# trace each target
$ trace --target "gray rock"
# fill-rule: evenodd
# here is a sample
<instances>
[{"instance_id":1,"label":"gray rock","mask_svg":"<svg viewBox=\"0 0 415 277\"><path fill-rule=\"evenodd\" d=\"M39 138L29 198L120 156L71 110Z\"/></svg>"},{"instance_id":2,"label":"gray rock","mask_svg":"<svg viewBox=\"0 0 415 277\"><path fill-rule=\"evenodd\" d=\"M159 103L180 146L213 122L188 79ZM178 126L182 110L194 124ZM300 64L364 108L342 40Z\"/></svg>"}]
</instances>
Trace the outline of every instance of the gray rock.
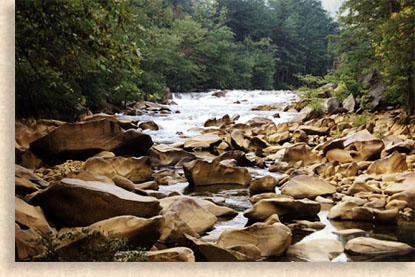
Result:
<instances>
[{"instance_id":1,"label":"gray rock","mask_svg":"<svg viewBox=\"0 0 415 277\"><path fill-rule=\"evenodd\" d=\"M352 113L353 112L354 112L356 105L356 101L353 95L354 94L350 94L343 102L343 107L348 110L348 111Z\"/></svg>"},{"instance_id":2,"label":"gray rock","mask_svg":"<svg viewBox=\"0 0 415 277\"><path fill-rule=\"evenodd\" d=\"M336 97L331 97L333 98L329 98L324 101L323 104L328 113L330 113L334 111L338 108L339 108L340 104Z\"/></svg>"},{"instance_id":3,"label":"gray rock","mask_svg":"<svg viewBox=\"0 0 415 277\"><path fill-rule=\"evenodd\" d=\"M372 100L371 101L367 106L368 109L372 110L372 111L377 109L384 101L383 97L384 95L385 90L387 86L386 83L382 82L378 82L371 87L368 93Z\"/></svg>"}]
</instances>

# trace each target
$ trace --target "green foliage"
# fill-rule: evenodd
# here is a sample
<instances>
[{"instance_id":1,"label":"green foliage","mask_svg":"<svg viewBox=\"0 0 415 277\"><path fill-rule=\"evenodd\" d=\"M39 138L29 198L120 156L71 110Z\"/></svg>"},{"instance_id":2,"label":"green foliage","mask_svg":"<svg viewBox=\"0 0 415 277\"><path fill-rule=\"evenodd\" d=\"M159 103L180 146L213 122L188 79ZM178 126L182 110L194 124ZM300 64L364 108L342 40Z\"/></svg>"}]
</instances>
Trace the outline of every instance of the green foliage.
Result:
<instances>
[{"instance_id":1,"label":"green foliage","mask_svg":"<svg viewBox=\"0 0 415 277\"><path fill-rule=\"evenodd\" d=\"M342 5L340 20L344 31L333 45L333 49L337 54L339 65L335 72L335 76L346 86L347 90L356 95L363 95L368 88L362 81L365 72L376 69L382 74L381 78L389 84L385 96L387 101L393 104L398 103L406 105L410 114L415 114L415 88L414 84L415 76L414 72L415 64L415 23L415 7L412 0L380 0L376 1L366 0L358 1L348 0Z\"/></svg>"},{"instance_id":2,"label":"green foliage","mask_svg":"<svg viewBox=\"0 0 415 277\"><path fill-rule=\"evenodd\" d=\"M121 107L134 100L144 100L159 101L163 89L168 87L173 91L198 91L210 88L273 89L299 84L295 74L323 76L331 65L331 54L327 51L328 35L336 34L337 26L322 8L319 0L253 0L129 0L90 1L84 0L66 0L58 1L38 0L16 1L16 97L17 117L34 115L38 117L50 117L69 120L85 106L95 112L105 108L107 101Z\"/></svg>"},{"instance_id":3,"label":"green foliage","mask_svg":"<svg viewBox=\"0 0 415 277\"><path fill-rule=\"evenodd\" d=\"M362 114L358 115L353 123L352 127L358 128L365 125L369 124L372 119L374 119L375 115L374 114L369 112L370 111L365 110Z\"/></svg>"},{"instance_id":4,"label":"green foliage","mask_svg":"<svg viewBox=\"0 0 415 277\"><path fill-rule=\"evenodd\" d=\"M348 90L346 84L344 82L340 82L338 85L338 86L335 91L334 96L341 102L342 102L349 96L352 91Z\"/></svg>"},{"instance_id":5,"label":"green foliage","mask_svg":"<svg viewBox=\"0 0 415 277\"><path fill-rule=\"evenodd\" d=\"M72 0L52 1L34 0L34 1L16 1L16 104L18 117L30 115L68 119L76 112L77 105L82 103L92 108L98 108L102 106L106 96L110 96L116 88L126 94L134 95L140 91L134 84L141 72L139 65L141 57L139 47L141 30L140 25L136 24L126 1L100 1Z\"/></svg>"},{"instance_id":6,"label":"green foliage","mask_svg":"<svg viewBox=\"0 0 415 277\"><path fill-rule=\"evenodd\" d=\"M117 238L114 234L107 236L103 236L97 231L92 232L84 228L79 232L67 232L58 236L51 232L47 232L45 236L33 240L29 240L29 242L34 242L43 248L44 252L37 259L43 261L79 261L83 262L110 261L115 261L114 256L118 251L131 250L125 238ZM79 255L73 256L65 256L65 254L60 253L59 247L63 241L75 243L81 239L89 243L84 243L79 246ZM141 248L133 252L135 253L129 261L133 261L139 259L139 258L145 260L146 251Z\"/></svg>"},{"instance_id":7,"label":"green foliage","mask_svg":"<svg viewBox=\"0 0 415 277\"><path fill-rule=\"evenodd\" d=\"M299 73L293 75L300 81L302 86L304 86L308 88L318 88L327 83L328 82L321 77L319 76L314 76L310 74L304 75L303 75Z\"/></svg>"},{"instance_id":8,"label":"green foliage","mask_svg":"<svg viewBox=\"0 0 415 277\"><path fill-rule=\"evenodd\" d=\"M324 110L323 101L325 100L316 98L315 99L311 99L311 102L306 106L313 108L315 113L317 113L319 115L323 114L325 112Z\"/></svg>"}]
</instances>

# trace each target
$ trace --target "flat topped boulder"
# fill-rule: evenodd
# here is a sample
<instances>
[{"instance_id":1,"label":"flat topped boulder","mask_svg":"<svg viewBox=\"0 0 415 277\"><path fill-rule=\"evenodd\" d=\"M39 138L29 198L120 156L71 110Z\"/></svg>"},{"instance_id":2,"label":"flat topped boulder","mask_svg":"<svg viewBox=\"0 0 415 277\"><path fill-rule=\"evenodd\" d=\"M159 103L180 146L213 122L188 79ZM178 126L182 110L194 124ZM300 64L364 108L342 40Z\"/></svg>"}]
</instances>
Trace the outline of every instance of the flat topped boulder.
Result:
<instances>
[{"instance_id":1,"label":"flat topped boulder","mask_svg":"<svg viewBox=\"0 0 415 277\"><path fill-rule=\"evenodd\" d=\"M153 143L151 137L136 130L132 130L124 131L118 122L107 119L75 123L65 123L42 137L34 141L30 145L30 150L37 156L49 163L54 164L62 162L69 159L78 160L83 160L96 154L102 151L111 151L119 155L129 155L138 156L145 155Z\"/></svg>"},{"instance_id":2,"label":"flat topped boulder","mask_svg":"<svg viewBox=\"0 0 415 277\"><path fill-rule=\"evenodd\" d=\"M237 215L239 213L234 210L228 207L221 206L217 205L211 201L196 197L186 196L169 196L171 197L167 197L160 200L160 204L162 208L166 208L172 203L178 200L183 199L187 199L189 198L196 202L197 204L209 212L218 217L232 217Z\"/></svg>"},{"instance_id":3,"label":"flat topped boulder","mask_svg":"<svg viewBox=\"0 0 415 277\"><path fill-rule=\"evenodd\" d=\"M226 160L222 161L215 159L213 161L197 160L192 161L184 164L184 173L191 186L215 185L216 184L228 184L249 185L251 180L251 176L247 169L245 168L234 166L236 160ZM226 161L235 161L234 163L229 163Z\"/></svg>"},{"instance_id":4,"label":"flat topped boulder","mask_svg":"<svg viewBox=\"0 0 415 277\"><path fill-rule=\"evenodd\" d=\"M227 229L221 234L217 242L217 245L228 248L238 246L253 245L258 248L262 256L277 256L283 254L290 244L291 244L292 236L291 230L286 226L280 223L275 223L272 225L262 223L258 223L248 227L235 229Z\"/></svg>"},{"instance_id":5,"label":"flat topped boulder","mask_svg":"<svg viewBox=\"0 0 415 277\"><path fill-rule=\"evenodd\" d=\"M179 163L187 162L195 159L194 155L181 149L172 147L171 146L160 144L162 145L156 145L152 146L149 150L150 163L154 167L173 166Z\"/></svg>"},{"instance_id":6,"label":"flat topped boulder","mask_svg":"<svg viewBox=\"0 0 415 277\"><path fill-rule=\"evenodd\" d=\"M212 144L218 143L223 140L222 139L221 137L214 133L208 133L206 134L200 135L187 140L184 143L184 148L210 148Z\"/></svg>"},{"instance_id":7,"label":"flat topped boulder","mask_svg":"<svg viewBox=\"0 0 415 277\"><path fill-rule=\"evenodd\" d=\"M102 182L65 178L42 191L38 193L32 198L32 202L42 208L48 218L61 225L71 227L78 227L87 226L102 220L122 215L131 215L139 217L151 217L159 214L161 209L157 198L141 196L125 190L116 186Z\"/></svg>"},{"instance_id":8,"label":"flat topped boulder","mask_svg":"<svg viewBox=\"0 0 415 277\"><path fill-rule=\"evenodd\" d=\"M83 165L82 169L98 174L103 175L111 179L117 175L124 177L132 181L138 183L147 181L152 180L152 170L149 161L149 157L132 158L134 157L110 157L106 158L96 157L92 157L87 160Z\"/></svg>"},{"instance_id":9,"label":"flat topped boulder","mask_svg":"<svg viewBox=\"0 0 415 277\"><path fill-rule=\"evenodd\" d=\"M346 251L352 254L377 254L394 253L405 254L410 252L414 250L414 248L405 243L399 242L381 240L367 237L359 237L350 240L346 243L345 248Z\"/></svg>"},{"instance_id":10,"label":"flat topped boulder","mask_svg":"<svg viewBox=\"0 0 415 277\"><path fill-rule=\"evenodd\" d=\"M270 215L276 214L281 217L292 219L298 219L312 217L317 215L320 211L321 206L320 203L306 199L302 200L296 200L289 198L280 197L280 198L263 199L255 203L252 207L248 209L244 212L244 216L252 220L261 221L265 221Z\"/></svg>"},{"instance_id":11,"label":"flat topped boulder","mask_svg":"<svg viewBox=\"0 0 415 277\"><path fill-rule=\"evenodd\" d=\"M319 179L318 177L305 175L300 175L293 178L287 183L283 187L281 191L282 194L292 196L295 198L314 198L321 195L332 194L336 192L336 188L330 184L324 181Z\"/></svg>"},{"instance_id":12,"label":"flat topped boulder","mask_svg":"<svg viewBox=\"0 0 415 277\"><path fill-rule=\"evenodd\" d=\"M344 250L343 245L340 241L328 238L324 238L320 239L317 239L300 242L290 246L287 251L287 256L294 256L298 258L303 259L307 261L317 261L322 262L329 261L341 254Z\"/></svg>"}]
</instances>

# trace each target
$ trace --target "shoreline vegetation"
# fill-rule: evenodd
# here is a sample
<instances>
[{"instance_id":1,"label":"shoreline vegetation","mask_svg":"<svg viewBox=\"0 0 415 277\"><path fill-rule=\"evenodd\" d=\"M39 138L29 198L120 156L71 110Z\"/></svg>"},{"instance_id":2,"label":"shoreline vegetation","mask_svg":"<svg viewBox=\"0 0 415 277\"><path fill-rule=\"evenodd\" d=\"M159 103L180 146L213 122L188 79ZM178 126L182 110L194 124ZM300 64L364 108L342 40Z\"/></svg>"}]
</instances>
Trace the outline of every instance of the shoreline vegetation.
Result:
<instances>
[{"instance_id":1,"label":"shoreline vegetation","mask_svg":"<svg viewBox=\"0 0 415 277\"><path fill-rule=\"evenodd\" d=\"M415 114L414 39L415 10L410 0L345 1L338 24L322 9L320 1L242 0L197 1L187 0L81 1L16 1L15 239L16 261L147 261L151 262L238 261L334 261L341 255L346 255L348 261L384 261L397 260L414 261L415 240L370 236L374 225L391 226L397 230L415 230ZM213 97L226 97L227 89L237 88L267 90L290 89L300 97L293 103L257 106L253 110L297 113L293 120L276 125L270 118L257 117L237 124L238 117L223 116L209 119L199 128L200 134L172 144L157 144L143 130L160 130L156 122L132 120L116 114L121 112L132 116L172 114L170 91L207 91L211 86L219 89L211 91ZM246 227L227 229L217 235L205 235L217 223L235 218L240 213L217 198L190 196L177 191L166 193L158 188L187 181L190 190L208 190L213 186L231 185L248 189L250 206L242 212L249 221ZM297 236L326 228L317 215L326 210L325 220L338 224L337 239L326 238L298 241ZM263 169L279 175L255 176L249 168ZM368 223L371 228L349 228L356 222Z\"/></svg>"}]
</instances>

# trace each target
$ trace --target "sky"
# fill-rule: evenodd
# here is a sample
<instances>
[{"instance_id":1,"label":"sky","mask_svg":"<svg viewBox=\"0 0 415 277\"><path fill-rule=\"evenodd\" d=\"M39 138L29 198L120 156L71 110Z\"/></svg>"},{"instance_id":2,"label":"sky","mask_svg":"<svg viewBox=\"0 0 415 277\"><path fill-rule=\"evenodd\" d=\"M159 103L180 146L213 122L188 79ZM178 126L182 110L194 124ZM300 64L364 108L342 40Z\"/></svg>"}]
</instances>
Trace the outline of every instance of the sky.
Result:
<instances>
[{"instance_id":1,"label":"sky","mask_svg":"<svg viewBox=\"0 0 415 277\"><path fill-rule=\"evenodd\" d=\"M333 16L337 13L336 12L341 5L344 1L345 0L322 0L322 4L325 9L329 11L332 16Z\"/></svg>"}]
</instances>

